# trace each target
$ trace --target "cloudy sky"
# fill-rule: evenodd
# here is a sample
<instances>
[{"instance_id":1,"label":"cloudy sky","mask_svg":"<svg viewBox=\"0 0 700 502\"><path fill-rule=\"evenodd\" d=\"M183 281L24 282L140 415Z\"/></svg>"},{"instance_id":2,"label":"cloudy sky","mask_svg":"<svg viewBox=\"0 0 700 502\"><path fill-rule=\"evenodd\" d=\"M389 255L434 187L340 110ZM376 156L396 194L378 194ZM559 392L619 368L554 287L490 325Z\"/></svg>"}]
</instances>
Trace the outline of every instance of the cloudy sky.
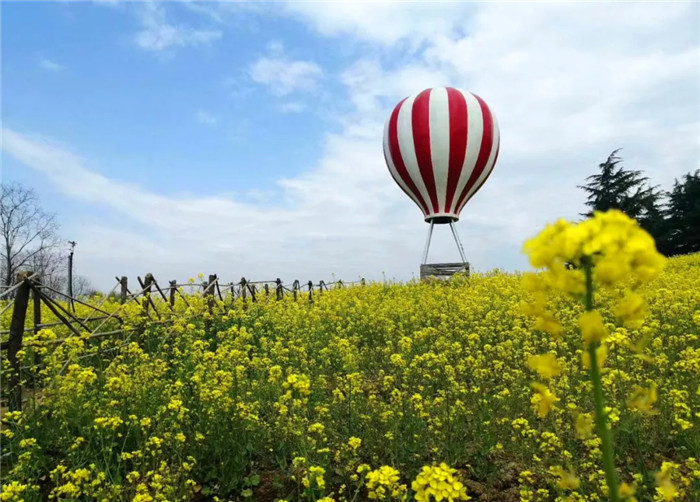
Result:
<instances>
[{"instance_id":1,"label":"cloudy sky","mask_svg":"<svg viewBox=\"0 0 700 502\"><path fill-rule=\"evenodd\" d=\"M225 281L241 278L299 280L413 278L418 272L427 227L419 210L392 181L382 155L382 125L399 99L428 87L451 85L480 94L498 117L502 137L498 162L490 179L465 208L458 226L468 258L476 270L527 268L521 249L524 240L558 217L575 218L583 209L584 195L577 187L613 149L620 148L626 167L642 170L661 188L670 188L674 179L700 166L700 12L699 3L339 3L100 2L2 2L2 182L17 181L36 188L46 209L57 212L63 237L76 241L76 269L101 288L110 289L116 275L136 276L151 272L161 281L217 272ZM429 262L456 261L459 256L447 228L437 226Z\"/></svg>"}]
</instances>

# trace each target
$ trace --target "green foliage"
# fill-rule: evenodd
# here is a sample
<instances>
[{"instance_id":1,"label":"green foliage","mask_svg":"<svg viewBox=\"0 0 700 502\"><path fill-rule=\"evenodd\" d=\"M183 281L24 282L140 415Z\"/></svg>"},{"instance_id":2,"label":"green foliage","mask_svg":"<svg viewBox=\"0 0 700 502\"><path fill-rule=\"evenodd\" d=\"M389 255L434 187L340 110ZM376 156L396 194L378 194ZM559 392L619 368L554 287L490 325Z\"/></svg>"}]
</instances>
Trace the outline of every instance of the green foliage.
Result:
<instances>
[{"instance_id":1,"label":"green foliage","mask_svg":"<svg viewBox=\"0 0 700 502\"><path fill-rule=\"evenodd\" d=\"M669 227L667 239L669 243L671 254L686 254L700 251L700 170L696 170L693 174L689 173L685 175L682 182L676 180L672 191L668 194L669 202L667 211Z\"/></svg>"},{"instance_id":2,"label":"green foliage","mask_svg":"<svg viewBox=\"0 0 700 502\"><path fill-rule=\"evenodd\" d=\"M700 170L686 174L680 182L676 180L672 192L660 191L657 187L648 185L648 178L642 175L641 171L627 170L621 166L622 158L618 156L619 148L611 153L605 162L599 164L599 173L586 178L588 183L580 186L587 194L586 204L590 210L581 216L590 217L594 211L606 211L610 209L619 209L634 219L654 237L658 250L666 256L692 253L700 250Z\"/></svg>"},{"instance_id":3,"label":"green foliage","mask_svg":"<svg viewBox=\"0 0 700 502\"><path fill-rule=\"evenodd\" d=\"M7 500L119 500L143 502L159 500L225 500L356 501L369 499L368 472L390 466L398 472L398 484L408 487L408 500L420 500L411 482L428 466L444 463L457 470L473 499L488 500L566 500L594 501L604 498L599 442L576 431L576 417L594 411L588 372L581 364L580 304L565 295L551 295L546 304L563 326L560 339L532 328L521 306L533 296L522 288L520 275L497 272L447 282L357 286L323 292L311 306L306 297L285 296L281 302L261 291L257 303L235 299L216 300L211 314L208 299L200 294L177 298L173 312L157 297L153 300L167 323L147 320L138 302L105 302L105 311L118 310L126 325L140 327L123 337L88 339L72 336L63 325L27 335L22 361L28 398L23 413L5 413L2 428L2 488ZM616 464L621 481L635 485L640 500L651 500L655 491L654 472L665 467L674 486L689 497L699 489L700 438L695 410L700 409L697 375L700 359L698 292L700 288L700 255L674 258L660 277L640 290L649 304L643 327L622 327L614 320L619 291L607 287L595 291L595 304L609 328L609 355L601 378L616 446ZM531 384L537 377L526 361L536 354L551 354L562 373L549 385L556 398L547 417L540 416ZM640 414L626 404L636 387L648 388L655 383L659 389L653 415ZM570 469L581 482L577 491L560 480ZM0 328L8 329L9 312L0 317ZM105 329L120 327L115 319Z\"/></svg>"},{"instance_id":4,"label":"green foliage","mask_svg":"<svg viewBox=\"0 0 700 502\"><path fill-rule=\"evenodd\" d=\"M619 148L611 153L606 161L599 165L600 173L587 177L588 183L580 187L588 194L586 205L591 209L584 216L589 217L596 211L606 211L610 209L618 209L640 222L651 213L657 209L660 195L656 187L647 186L648 178L642 176L641 171L626 170L620 164L622 160L618 155Z\"/></svg>"}]
</instances>

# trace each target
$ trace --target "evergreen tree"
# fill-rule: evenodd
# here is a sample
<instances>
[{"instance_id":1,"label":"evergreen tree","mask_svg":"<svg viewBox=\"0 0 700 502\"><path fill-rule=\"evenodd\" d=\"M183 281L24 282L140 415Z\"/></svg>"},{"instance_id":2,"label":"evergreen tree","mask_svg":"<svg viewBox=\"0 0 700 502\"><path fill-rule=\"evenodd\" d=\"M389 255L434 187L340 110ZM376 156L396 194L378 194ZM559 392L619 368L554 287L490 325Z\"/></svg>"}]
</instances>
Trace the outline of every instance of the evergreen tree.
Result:
<instances>
[{"instance_id":1,"label":"evergreen tree","mask_svg":"<svg viewBox=\"0 0 700 502\"><path fill-rule=\"evenodd\" d=\"M588 195L586 204L591 210L581 215L591 217L594 211L606 211L610 209L618 209L640 222L649 213L660 212L659 203L660 194L656 187L651 187L647 185L648 178L642 176L640 171L626 170L620 165L622 159L617 156L619 149L613 151L605 162L599 165L600 173L587 177L588 184L578 187L583 189Z\"/></svg>"},{"instance_id":2,"label":"evergreen tree","mask_svg":"<svg viewBox=\"0 0 700 502\"><path fill-rule=\"evenodd\" d=\"M647 209L645 215L638 220L640 225L655 239L657 250L666 256L673 255L673 247L670 241L670 232L671 234L670 222L667 216L668 212L666 207L656 203Z\"/></svg>"},{"instance_id":3,"label":"evergreen tree","mask_svg":"<svg viewBox=\"0 0 700 502\"><path fill-rule=\"evenodd\" d=\"M644 177L640 171L626 170L621 165L622 159L617 155L619 148L611 153L605 162L599 165L600 173L587 177L588 184L578 187L583 189L588 195L586 205L591 209L581 216L591 217L594 211L606 211L610 209L618 209L635 219L655 238L659 251L665 254L670 254L670 249L667 238L669 231L661 198L662 194L657 187L647 185L648 178Z\"/></svg>"},{"instance_id":4,"label":"evergreen tree","mask_svg":"<svg viewBox=\"0 0 700 502\"><path fill-rule=\"evenodd\" d=\"M668 239L672 254L686 254L700 251L700 169L694 172L686 174L682 182L675 181L673 190L668 194L669 202L667 211L669 224Z\"/></svg>"}]
</instances>

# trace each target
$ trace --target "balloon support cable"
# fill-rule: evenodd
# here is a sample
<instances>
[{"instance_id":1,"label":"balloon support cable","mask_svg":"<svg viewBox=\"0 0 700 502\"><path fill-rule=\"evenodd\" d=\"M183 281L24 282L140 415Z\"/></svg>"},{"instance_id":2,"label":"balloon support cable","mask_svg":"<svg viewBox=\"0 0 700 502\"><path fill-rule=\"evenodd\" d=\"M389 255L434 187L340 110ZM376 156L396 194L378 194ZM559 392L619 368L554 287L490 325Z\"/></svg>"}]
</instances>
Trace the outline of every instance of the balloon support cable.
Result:
<instances>
[{"instance_id":1,"label":"balloon support cable","mask_svg":"<svg viewBox=\"0 0 700 502\"><path fill-rule=\"evenodd\" d=\"M463 247L458 235L456 227L452 221L449 224L459 252L462 261L458 263L427 264L427 260L433 229L435 222L431 220L425 246L422 263L420 269L420 276L422 280L428 277L433 277L446 279L459 272L465 272L469 275L470 267L468 262L467 262Z\"/></svg>"},{"instance_id":2,"label":"balloon support cable","mask_svg":"<svg viewBox=\"0 0 700 502\"><path fill-rule=\"evenodd\" d=\"M462 262L466 264L467 262L464 250L455 225L454 226L454 222L450 221L449 225L456 243ZM432 237L433 229L435 223L431 220L423 255L422 264L423 265L427 264L428 253Z\"/></svg>"}]
</instances>

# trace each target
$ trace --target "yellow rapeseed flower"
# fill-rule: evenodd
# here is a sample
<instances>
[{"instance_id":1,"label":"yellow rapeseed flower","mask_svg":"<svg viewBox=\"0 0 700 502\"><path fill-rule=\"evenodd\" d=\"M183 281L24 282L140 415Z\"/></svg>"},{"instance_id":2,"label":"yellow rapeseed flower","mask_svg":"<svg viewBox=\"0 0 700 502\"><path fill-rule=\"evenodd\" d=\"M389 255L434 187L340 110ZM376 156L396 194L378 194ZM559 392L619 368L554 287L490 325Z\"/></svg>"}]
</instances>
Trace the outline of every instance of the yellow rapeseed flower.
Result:
<instances>
[{"instance_id":1,"label":"yellow rapeseed flower","mask_svg":"<svg viewBox=\"0 0 700 502\"><path fill-rule=\"evenodd\" d=\"M658 472L655 476L656 484L656 491L663 501L672 501L676 499L679 495L679 491L673 483L670 477L667 473L662 472Z\"/></svg>"},{"instance_id":2,"label":"yellow rapeseed flower","mask_svg":"<svg viewBox=\"0 0 700 502\"><path fill-rule=\"evenodd\" d=\"M561 367L557 361L556 355L550 353L546 354L538 355L528 357L527 366L534 370L543 378L548 379L558 375L561 371Z\"/></svg>"},{"instance_id":3,"label":"yellow rapeseed flower","mask_svg":"<svg viewBox=\"0 0 700 502\"><path fill-rule=\"evenodd\" d=\"M622 499L626 502L637 502L637 498L634 496L636 492L634 485L631 485L625 482L622 482L619 487L619 494Z\"/></svg>"},{"instance_id":4,"label":"yellow rapeseed flower","mask_svg":"<svg viewBox=\"0 0 700 502\"><path fill-rule=\"evenodd\" d=\"M350 437L348 441L348 444L353 450L357 450L360 446L362 442L363 441L359 438L355 437Z\"/></svg>"},{"instance_id":5,"label":"yellow rapeseed flower","mask_svg":"<svg viewBox=\"0 0 700 502\"><path fill-rule=\"evenodd\" d=\"M596 348L596 355L597 363L599 368L604 368L608 353L607 345L603 344ZM582 353L582 364L583 368L589 370L591 367L591 358L588 349Z\"/></svg>"},{"instance_id":6,"label":"yellow rapeseed flower","mask_svg":"<svg viewBox=\"0 0 700 502\"><path fill-rule=\"evenodd\" d=\"M657 386L653 383L649 388L645 388L637 386L635 387L627 401L628 408L646 415L651 415L657 413L653 406L657 400Z\"/></svg>"},{"instance_id":7,"label":"yellow rapeseed flower","mask_svg":"<svg viewBox=\"0 0 700 502\"><path fill-rule=\"evenodd\" d=\"M531 402L535 411L540 418L545 418L554 408L555 403L559 400L553 392L546 386L537 382L533 382L531 385L535 392L531 400Z\"/></svg>"},{"instance_id":8,"label":"yellow rapeseed flower","mask_svg":"<svg viewBox=\"0 0 700 502\"><path fill-rule=\"evenodd\" d=\"M558 481L557 483L560 488L568 490L575 490L579 488L580 484L580 480L579 478L572 469L565 470L560 466L553 466L550 470L550 472L558 477Z\"/></svg>"},{"instance_id":9,"label":"yellow rapeseed flower","mask_svg":"<svg viewBox=\"0 0 700 502\"><path fill-rule=\"evenodd\" d=\"M430 502L431 500L440 501L444 499L451 502L455 500L469 500L472 498L467 495L466 488L455 476L457 471L443 462L438 466L424 466L412 484L412 488L415 493L415 499L419 502Z\"/></svg>"},{"instance_id":10,"label":"yellow rapeseed flower","mask_svg":"<svg viewBox=\"0 0 700 502\"><path fill-rule=\"evenodd\" d=\"M605 326L601 314L597 311L594 310L585 312L580 316L579 321L581 332L583 338L584 346L587 347L590 343L604 341L608 334L608 330Z\"/></svg>"},{"instance_id":11,"label":"yellow rapeseed flower","mask_svg":"<svg viewBox=\"0 0 700 502\"><path fill-rule=\"evenodd\" d=\"M399 471L390 466L385 465L373 471L369 472L366 476L368 492L368 498L374 500L406 500L407 494L407 486L399 483Z\"/></svg>"},{"instance_id":12,"label":"yellow rapeseed flower","mask_svg":"<svg viewBox=\"0 0 700 502\"><path fill-rule=\"evenodd\" d=\"M642 296L634 292L630 292L617 304L614 310L615 317L621 321L627 326L639 328L647 314L647 309L646 304Z\"/></svg>"},{"instance_id":13,"label":"yellow rapeseed flower","mask_svg":"<svg viewBox=\"0 0 700 502\"><path fill-rule=\"evenodd\" d=\"M21 497L28 488L28 485L20 483L16 481L12 481L12 482L2 485L2 493L0 493L0 500L4 502L8 501L19 500L23 499Z\"/></svg>"},{"instance_id":14,"label":"yellow rapeseed flower","mask_svg":"<svg viewBox=\"0 0 700 502\"><path fill-rule=\"evenodd\" d=\"M588 439L592 435L593 427L593 418L591 414L587 413L582 413L577 415L575 422L575 428L576 434L579 439Z\"/></svg>"}]
</instances>

